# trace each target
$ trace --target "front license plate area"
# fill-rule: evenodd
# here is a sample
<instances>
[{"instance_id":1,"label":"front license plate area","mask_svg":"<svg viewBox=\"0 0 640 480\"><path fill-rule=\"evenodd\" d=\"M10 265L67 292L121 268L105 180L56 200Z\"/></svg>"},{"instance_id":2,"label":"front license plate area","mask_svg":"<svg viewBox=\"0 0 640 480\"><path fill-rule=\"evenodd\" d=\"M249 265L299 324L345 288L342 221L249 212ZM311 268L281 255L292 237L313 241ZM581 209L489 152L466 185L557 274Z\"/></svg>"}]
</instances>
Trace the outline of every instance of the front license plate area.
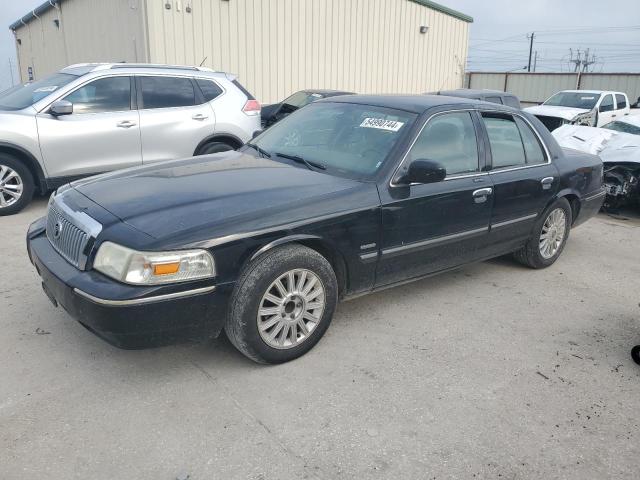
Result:
<instances>
[{"instance_id":1,"label":"front license plate area","mask_svg":"<svg viewBox=\"0 0 640 480\"><path fill-rule=\"evenodd\" d=\"M58 307L58 303L54 296L50 291L44 282L41 283L44 292L53 305L53 306L57 308Z\"/></svg>"}]
</instances>

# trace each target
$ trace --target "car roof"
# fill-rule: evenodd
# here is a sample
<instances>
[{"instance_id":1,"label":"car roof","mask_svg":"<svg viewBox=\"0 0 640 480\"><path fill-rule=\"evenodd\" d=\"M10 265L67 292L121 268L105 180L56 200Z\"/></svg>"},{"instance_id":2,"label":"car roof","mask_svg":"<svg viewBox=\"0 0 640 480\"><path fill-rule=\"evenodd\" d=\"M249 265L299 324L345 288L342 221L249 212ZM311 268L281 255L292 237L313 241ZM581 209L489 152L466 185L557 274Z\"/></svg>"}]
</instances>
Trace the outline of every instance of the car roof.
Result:
<instances>
[{"instance_id":1,"label":"car roof","mask_svg":"<svg viewBox=\"0 0 640 480\"><path fill-rule=\"evenodd\" d=\"M477 100L458 97L451 97L440 95L431 95L417 94L415 95L348 95L328 98L319 100L315 103L325 102L358 104L403 110L414 113L420 114L431 108L444 105L470 105L480 107L485 107L490 106L493 108L500 107L513 112L513 108Z\"/></svg>"},{"instance_id":2,"label":"car roof","mask_svg":"<svg viewBox=\"0 0 640 480\"><path fill-rule=\"evenodd\" d=\"M144 72L181 73L190 72L208 75L234 77L224 72L220 72L204 67L200 67L180 65L157 64L143 63L83 63L68 66L60 70L60 73L67 73L81 76L90 73L104 71L127 71Z\"/></svg>"},{"instance_id":3,"label":"car roof","mask_svg":"<svg viewBox=\"0 0 640 480\"><path fill-rule=\"evenodd\" d=\"M622 94L623 92L616 91L602 90L563 90L560 92L578 93L597 94L607 93Z\"/></svg>"},{"instance_id":4,"label":"car roof","mask_svg":"<svg viewBox=\"0 0 640 480\"><path fill-rule=\"evenodd\" d=\"M315 93L325 95L344 95L355 94L355 92L351 92L338 90L326 89L305 89L304 92L312 94Z\"/></svg>"},{"instance_id":5,"label":"car roof","mask_svg":"<svg viewBox=\"0 0 640 480\"><path fill-rule=\"evenodd\" d=\"M437 93L440 95L450 96L467 97L472 98L476 96L504 96L515 97L515 95L510 93L497 90L483 89L457 89L453 90L442 90Z\"/></svg>"}]
</instances>

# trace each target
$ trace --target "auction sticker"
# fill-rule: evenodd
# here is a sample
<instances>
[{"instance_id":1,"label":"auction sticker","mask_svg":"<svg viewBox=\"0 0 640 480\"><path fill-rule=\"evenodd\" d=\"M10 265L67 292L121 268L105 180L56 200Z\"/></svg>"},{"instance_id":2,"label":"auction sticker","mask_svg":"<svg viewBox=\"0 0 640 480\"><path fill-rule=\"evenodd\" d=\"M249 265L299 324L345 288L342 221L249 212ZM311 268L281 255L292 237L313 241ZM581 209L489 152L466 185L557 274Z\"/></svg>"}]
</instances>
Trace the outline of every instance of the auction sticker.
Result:
<instances>
[{"instance_id":1,"label":"auction sticker","mask_svg":"<svg viewBox=\"0 0 640 480\"><path fill-rule=\"evenodd\" d=\"M365 118L359 127L370 128L374 128L379 129L396 132L404 125L404 122L374 118Z\"/></svg>"}]
</instances>

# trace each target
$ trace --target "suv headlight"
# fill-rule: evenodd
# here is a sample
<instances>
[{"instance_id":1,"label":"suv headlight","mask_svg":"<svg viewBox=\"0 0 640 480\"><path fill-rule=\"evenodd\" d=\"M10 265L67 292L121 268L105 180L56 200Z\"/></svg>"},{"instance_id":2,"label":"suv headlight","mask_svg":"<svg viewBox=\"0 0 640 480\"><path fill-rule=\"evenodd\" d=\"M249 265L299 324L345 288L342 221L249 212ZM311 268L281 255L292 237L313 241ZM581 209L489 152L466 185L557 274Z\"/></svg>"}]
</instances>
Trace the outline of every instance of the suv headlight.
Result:
<instances>
[{"instance_id":1,"label":"suv headlight","mask_svg":"<svg viewBox=\"0 0 640 480\"><path fill-rule=\"evenodd\" d=\"M191 250L160 252L139 252L111 242L104 242L100 247L95 258L93 268L98 271L114 279L125 283L137 285L151 285L172 283L214 277L216 272L213 258L210 253L205 250Z\"/></svg>"}]
</instances>

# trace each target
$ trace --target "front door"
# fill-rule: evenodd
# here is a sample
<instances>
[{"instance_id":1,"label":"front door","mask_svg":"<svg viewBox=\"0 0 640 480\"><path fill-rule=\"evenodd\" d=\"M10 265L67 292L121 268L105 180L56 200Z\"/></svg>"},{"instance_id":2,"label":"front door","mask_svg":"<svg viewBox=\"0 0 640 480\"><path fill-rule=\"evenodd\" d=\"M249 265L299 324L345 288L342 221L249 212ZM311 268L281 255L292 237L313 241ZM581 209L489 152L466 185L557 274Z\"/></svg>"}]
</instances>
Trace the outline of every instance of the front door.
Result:
<instances>
[{"instance_id":1,"label":"front door","mask_svg":"<svg viewBox=\"0 0 640 480\"><path fill-rule=\"evenodd\" d=\"M138 76L141 134L143 163L182 158L193 156L200 142L214 133L215 125L214 112L210 104L206 103L193 79L186 77L160 76Z\"/></svg>"},{"instance_id":2,"label":"front door","mask_svg":"<svg viewBox=\"0 0 640 480\"><path fill-rule=\"evenodd\" d=\"M93 174L137 165L141 165L140 135L138 111L132 107L132 79L127 76L112 76L94 80L78 88L63 98L73 104L73 113L56 117L45 111L37 115L37 123L41 149L48 175L52 177L60 177Z\"/></svg>"},{"instance_id":3,"label":"front door","mask_svg":"<svg viewBox=\"0 0 640 480\"><path fill-rule=\"evenodd\" d=\"M470 111L441 112L430 118L409 151L401 167L405 169L414 160L429 160L437 162L446 169L447 175L444 181L429 184L393 185L381 190L383 235L376 281L376 286L382 286L417 277L468 262L478 258L483 254L477 247L488 234L492 205L492 184L489 175L481 172L483 160L483 148L477 143L478 131Z\"/></svg>"},{"instance_id":4,"label":"front door","mask_svg":"<svg viewBox=\"0 0 640 480\"><path fill-rule=\"evenodd\" d=\"M559 187L559 174L541 140L531 125L521 116L498 112L483 112L481 116L489 144L490 174L494 189L493 208L491 219L491 229L486 250L489 255L504 253L515 249L527 239L537 218L553 198Z\"/></svg>"},{"instance_id":5,"label":"front door","mask_svg":"<svg viewBox=\"0 0 640 480\"><path fill-rule=\"evenodd\" d=\"M603 96L603 97L598 108L598 116L597 125L594 126L600 127L610 122L615 118L616 114L615 109L614 98L612 94L607 94Z\"/></svg>"}]
</instances>

